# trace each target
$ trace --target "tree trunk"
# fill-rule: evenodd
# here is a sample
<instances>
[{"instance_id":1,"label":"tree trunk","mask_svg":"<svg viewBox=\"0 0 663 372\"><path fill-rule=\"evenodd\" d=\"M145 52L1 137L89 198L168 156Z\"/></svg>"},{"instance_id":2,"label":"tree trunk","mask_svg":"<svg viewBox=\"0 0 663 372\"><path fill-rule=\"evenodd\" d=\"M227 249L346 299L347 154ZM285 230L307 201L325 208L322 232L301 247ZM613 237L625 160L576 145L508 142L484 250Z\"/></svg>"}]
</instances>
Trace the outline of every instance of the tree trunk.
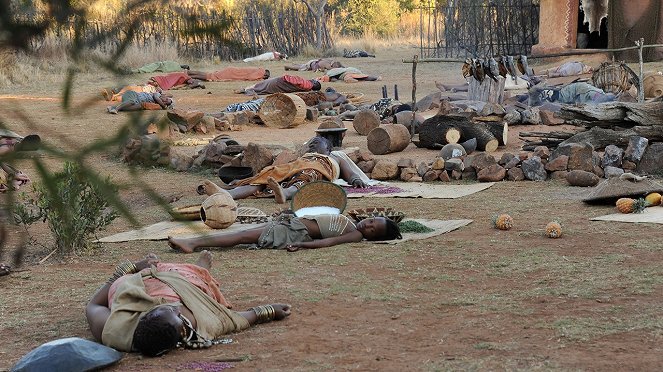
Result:
<instances>
[{"instance_id":1,"label":"tree trunk","mask_svg":"<svg viewBox=\"0 0 663 372\"><path fill-rule=\"evenodd\" d=\"M499 146L505 146L508 141L508 124L505 122L484 122L483 125L485 125L495 137L498 141Z\"/></svg>"},{"instance_id":2,"label":"tree trunk","mask_svg":"<svg viewBox=\"0 0 663 372\"><path fill-rule=\"evenodd\" d=\"M458 126L462 133L461 140L465 141L474 138L477 140L477 150L488 152L493 152L499 147L499 141L492 133L484 123L478 123L470 122L468 123L459 123Z\"/></svg>"},{"instance_id":3,"label":"tree trunk","mask_svg":"<svg viewBox=\"0 0 663 372\"><path fill-rule=\"evenodd\" d=\"M648 126L655 125L663 125L663 102L629 103L631 102L612 102L596 105L563 105L559 115L566 119L574 119L583 121L592 126L612 127L617 123Z\"/></svg>"},{"instance_id":4,"label":"tree trunk","mask_svg":"<svg viewBox=\"0 0 663 372\"><path fill-rule=\"evenodd\" d=\"M471 100L501 104L503 100L505 81L504 77L498 76L497 78L497 82L486 76L482 83L474 78L470 78L468 94L468 99Z\"/></svg>"},{"instance_id":5,"label":"tree trunk","mask_svg":"<svg viewBox=\"0 0 663 372\"><path fill-rule=\"evenodd\" d=\"M355 116L353 120L353 127L359 134L364 136L368 135L370 131L376 128L380 125L380 119L378 114L374 111L369 109L365 109L358 112Z\"/></svg>"},{"instance_id":6,"label":"tree trunk","mask_svg":"<svg viewBox=\"0 0 663 372\"><path fill-rule=\"evenodd\" d=\"M467 124L472 122L465 117L455 116L437 115L425 120L419 127L419 142L418 147L434 149L438 149L449 143L458 143L462 135L461 131L458 129L458 125L463 123Z\"/></svg>"},{"instance_id":7,"label":"tree trunk","mask_svg":"<svg viewBox=\"0 0 663 372\"><path fill-rule=\"evenodd\" d=\"M369 151L376 155L380 155L402 151L410 144L410 134L408 128L399 124L386 124L372 130L367 137L367 143Z\"/></svg>"},{"instance_id":8,"label":"tree trunk","mask_svg":"<svg viewBox=\"0 0 663 372\"><path fill-rule=\"evenodd\" d=\"M589 143L597 150L602 149L609 145L614 145L622 147L628 146L632 138L636 137L643 138L653 141L663 141L663 126L638 126L625 130L615 130L595 127L590 130L576 134L560 143L559 145L571 143Z\"/></svg>"}]
</instances>

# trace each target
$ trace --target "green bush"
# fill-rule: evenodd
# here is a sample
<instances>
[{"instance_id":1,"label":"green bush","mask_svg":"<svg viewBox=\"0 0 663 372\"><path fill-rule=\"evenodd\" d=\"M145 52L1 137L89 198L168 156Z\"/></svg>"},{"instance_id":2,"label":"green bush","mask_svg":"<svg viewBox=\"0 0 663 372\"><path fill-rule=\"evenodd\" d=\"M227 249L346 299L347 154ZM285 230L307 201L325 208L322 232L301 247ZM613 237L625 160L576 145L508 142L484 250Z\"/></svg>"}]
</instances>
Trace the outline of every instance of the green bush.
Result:
<instances>
[{"instance_id":1,"label":"green bush","mask_svg":"<svg viewBox=\"0 0 663 372\"><path fill-rule=\"evenodd\" d=\"M111 223L119 215L109 205L103 195L102 185L91 183L85 176L77 164L66 162L62 171L53 175L49 181L35 186L36 198L15 204L13 214L16 223L28 225L40 220L46 221L55 239L55 249L62 255L85 252L90 249L90 240L99 231ZM117 187L111 184L108 178L103 180L105 189L111 188L116 193Z\"/></svg>"}]
</instances>

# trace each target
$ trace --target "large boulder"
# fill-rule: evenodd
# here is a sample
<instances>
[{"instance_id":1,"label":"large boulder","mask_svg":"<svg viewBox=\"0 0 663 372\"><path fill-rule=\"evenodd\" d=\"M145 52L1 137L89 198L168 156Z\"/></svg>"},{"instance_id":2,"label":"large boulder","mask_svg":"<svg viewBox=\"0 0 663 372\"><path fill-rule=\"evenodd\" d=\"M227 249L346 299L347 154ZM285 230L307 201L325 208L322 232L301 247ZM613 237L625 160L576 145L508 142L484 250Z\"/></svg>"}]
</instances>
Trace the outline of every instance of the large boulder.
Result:
<instances>
[{"instance_id":1,"label":"large boulder","mask_svg":"<svg viewBox=\"0 0 663 372\"><path fill-rule=\"evenodd\" d=\"M80 338L75 337L71 337L48 342L34 349L21 358L12 368L12 372L44 371L85 371L98 370L111 365L119 361L124 354L101 344Z\"/></svg>"},{"instance_id":2,"label":"large boulder","mask_svg":"<svg viewBox=\"0 0 663 372\"><path fill-rule=\"evenodd\" d=\"M379 160L375 165L371 174L371 178L378 180L389 180L397 178L399 174L399 169L398 165L394 162L389 160Z\"/></svg>"},{"instance_id":3,"label":"large boulder","mask_svg":"<svg viewBox=\"0 0 663 372\"><path fill-rule=\"evenodd\" d=\"M546 163L545 168L546 170L551 172L558 171L563 171L567 170L568 162L569 157L565 155L561 155Z\"/></svg>"},{"instance_id":4,"label":"large boulder","mask_svg":"<svg viewBox=\"0 0 663 372\"><path fill-rule=\"evenodd\" d=\"M538 181L545 181L547 178L547 173L539 157L534 156L530 159L522 161L521 168L527 180Z\"/></svg>"},{"instance_id":5,"label":"large boulder","mask_svg":"<svg viewBox=\"0 0 663 372\"><path fill-rule=\"evenodd\" d=\"M636 170L636 172L643 174L654 175L663 175L663 143L654 143L648 146L642 158L638 164Z\"/></svg>"},{"instance_id":6,"label":"large boulder","mask_svg":"<svg viewBox=\"0 0 663 372\"><path fill-rule=\"evenodd\" d=\"M591 172L584 171L580 170L573 170L566 175L566 179L569 185L573 186L586 187L593 186L597 185L600 179L597 175Z\"/></svg>"},{"instance_id":7,"label":"large boulder","mask_svg":"<svg viewBox=\"0 0 663 372\"><path fill-rule=\"evenodd\" d=\"M593 154L594 150L592 145L588 143L571 143L558 146L551 155L550 159L553 160L559 156L564 155L568 156L568 170L582 170L590 172L593 172L594 168Z\"/></svg>"}]
</instances>

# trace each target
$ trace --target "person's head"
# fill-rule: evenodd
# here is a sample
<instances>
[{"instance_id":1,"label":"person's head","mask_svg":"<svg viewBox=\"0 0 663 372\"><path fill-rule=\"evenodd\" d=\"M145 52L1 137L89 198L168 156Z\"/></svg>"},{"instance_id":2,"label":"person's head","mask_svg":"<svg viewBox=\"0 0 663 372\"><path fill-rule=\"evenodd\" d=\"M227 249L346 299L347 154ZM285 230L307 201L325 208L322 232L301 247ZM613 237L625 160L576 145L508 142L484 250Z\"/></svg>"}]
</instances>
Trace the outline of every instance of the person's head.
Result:
<instances>
[{"instance_id":1,"label":"person's head","mask_svg":"<svg viewBox=\"0 0 663 372\"><path fill-rule=\"evenodd\" d=\"M383 217L375 217L362 220L356 224L357 230L361 232L364 238L370 241L402 239L399 227L393 220Z\"/></svg>"},{"instance_id":2,"label":"person's head","mask_svg":"<svg viewBox=\"0 0 663 372\"><path fill-rule=\"evenodd\" d=\"M320 91L321 89L321 82L316 79L312 79L310 80L313 84L313 86L312 90L315 91Z\"/></svg>"},{"instance_id":3,"label":"person's head","mask_svg":"<svg viewBox=\"0 0 663 372\"><path fill-rule=\"evenodd\" d=\"M269 70L265 69L265 71L263 77L264 80L269 79L271 74Z\"/></svg>"},{"instance_id":4,"label":"person's head","mask_svg":"<svg viewBox=\"0 0 663 372\"><path fill-rule=\"evenodd\" d=\"M325 90L326 93L336 93L336 90L332 87L327 87Z\"/></svg>"},{"instance_id":5,"label":"person's head","mask_svg":"<svg viewBox=\"0 0 663 372\"><path fill-rule=\"evenodd\" d=\"M343 66L339 61L335 61L331 63L331 67L334 68L342 68Z\"/></svg>"},{"instance_id":6,"label":"person's head","mask_svg":"<svg viewBox=\"0 0 663 372\"><path fill-rule=\"evenodd\" d=\"M325 138L320 136L316 136L309 140L307 143L308 152L321 154L326 155L330 155L333 145L329 140Z\"/></svg>"},{"instance_id":7,"label":"person's head","mask_svg":"<svg viewBox=\"0 0 663 372\"><path fill-rule=\"evenodd\" d=\"M168 106L172 106L174 101L173 100L171 97L166 96L162 96L161 98L165 105Z\"/></svg>"},{"instance_id":8,"label":"person's head","mask_svg":"<svg viewBox=\"0 0 663 372\"><path fill-rule=\"evenodd\" d=\"M158 356L176 347L177 343L185 336L185 327L183 322L180 317L180 313L178 307L171 305L162 305L155 308L141 317L139 321L133 336L133 349L147 356Z\"/></svg>"}]
</instances>

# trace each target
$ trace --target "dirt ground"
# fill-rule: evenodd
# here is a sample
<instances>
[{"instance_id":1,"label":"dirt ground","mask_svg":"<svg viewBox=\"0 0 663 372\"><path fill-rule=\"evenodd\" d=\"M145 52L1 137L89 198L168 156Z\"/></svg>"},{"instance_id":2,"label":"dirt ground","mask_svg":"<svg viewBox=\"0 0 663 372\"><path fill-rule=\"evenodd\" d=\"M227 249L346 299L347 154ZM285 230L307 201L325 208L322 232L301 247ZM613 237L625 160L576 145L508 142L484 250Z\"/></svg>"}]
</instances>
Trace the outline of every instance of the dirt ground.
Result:
<instances>
[{"instance_id":1,"label":"dirt ground","mask_svg":"<svg viewBox=\"0 0 663 372\"><path fill-rule=\"evenodd\" d=\"M193 362L206 362L204 371L219 370L224 360L243 357L244 361L229 363L237 370L424 370L660 370L663 366L663 300L660 295L663 282L663 248L660 225L590 222L588 218L613 212L611 207L587 206L579 201L587 189L567 187L563 182L501 182L483 192L453 200L391 199L350 199L347 209L372 206L391 206L411 217L475 220L471 225L435 238L388 246L361 243L293 253L282 251L253 251L240 248L214 251L215 265L212 272L222 284L223 293L239 310L263 303L284 302L292 305L292 315L284 321L261 325L232 336L233 343L201 351L178 350L151 360L128 354L113 370L194 370ZM83 312L87 300L122 258L138 259L153 251L165 261L194 262L197 256L174 253L163 241L102 244L91 253L64 259L51 258L36 265L52 249L53 241L45 224L29 228L40 244L29 246L28 263L9 276L0 277L0 331L5 340L0 348L0 371L10 368L24 353L49 340L73 336L91 338ZM46 140L66 150L111 136L127 120L127 114L110 115L105 112L106 101L87 102L101 87L115 85L113 76L102 74L81 74L76 78L75 105L85 108L66 115L60 108L61 77L49 77L55 84L28 84L0 91L0 118L18 132L30 131L20 118L21 112L29 117ZM370 100L379 98L381 85L388 85L391 96L396 83L403 100L411 96L411 65L400 63L418 52L413 47L391 47L372 59L343 60L347 64L384 77L382 81L356 84L330 83L340 91L364 93ZM206 175L181 173L164 169L140 168L139 176L166 198L179 198L180 205L201 201L194 188ZM206 90L174 91L178 107L215 111L246 98L231 93L245 83L208 83ZM281 144L291 148L311 137L317 125L309 123L295 129L277 130L254 126L230 134L241 143ZM460 65L431 63L418 66L418 98L436 90L434 81L461 82ZM124 187L120 194L144 225L164 220L167 214L135 187ZM114 155L95 155L88 162L123 185L131 184L126 168ZM515 227L508 232L491 228L491 216L505 211L515 218ZM410 146L402 153L387 156L432 160L438 152ZM557 218L565 229L561 240L543 237L544 224ZM277 208L272 200L250 200L239 203L272 212ZM365 139L349 130L343 145L366 148ZM101 236L129 229L125 220L116 220ZM283 72L283 62L265 63L275 77ZM36 179L31 163L25 160L20 166ZM148 76L129 76L125 82L140 82ZM519 146L513 141L506 150L517 153ZM51 158L53 168L60 165Z\"/></svg>"}]
</instances>

